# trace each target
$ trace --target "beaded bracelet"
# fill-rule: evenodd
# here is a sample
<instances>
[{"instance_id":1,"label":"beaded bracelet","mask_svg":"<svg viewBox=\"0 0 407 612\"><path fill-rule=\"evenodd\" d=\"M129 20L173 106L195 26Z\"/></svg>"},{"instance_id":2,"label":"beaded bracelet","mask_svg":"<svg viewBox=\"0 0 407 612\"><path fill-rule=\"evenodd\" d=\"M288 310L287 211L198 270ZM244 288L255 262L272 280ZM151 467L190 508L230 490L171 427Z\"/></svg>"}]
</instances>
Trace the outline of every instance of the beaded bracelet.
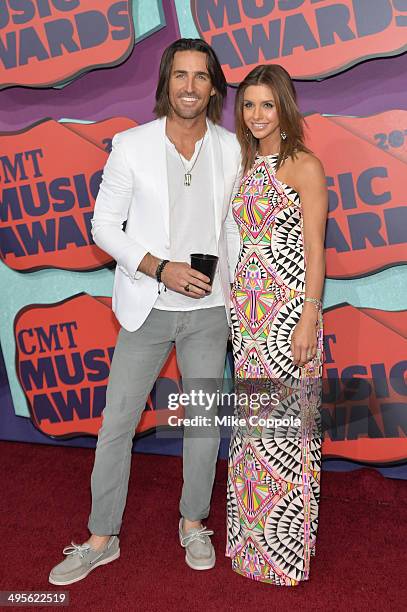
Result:
<instances>
[{"instance_id":1,"label":"beaded bracelet","mask_svg":"<svg viewBox=\"0 0 407 612\"><path fill-rule=\"evenodd\" d=\"M156 279L158 284L158 294L160 294L161 293L160 286L162 282L161 276L163 271L165 267L169 262L169 260L161 260L157 267L155 274ZM166 288L165 286L165 290L166 292Z\"/></svg>"},{"instance_id":2,"label":"beaded bracelet","mask_svg":"<svg viewBox=\"0 0 407 612\"><path fill-rule=\"evenodd\" d=\"M322 309L322 301L316 298L308 297L304 297L304 302L309 302L313 304L318 311Z\"/></svg>"}]
</instances>

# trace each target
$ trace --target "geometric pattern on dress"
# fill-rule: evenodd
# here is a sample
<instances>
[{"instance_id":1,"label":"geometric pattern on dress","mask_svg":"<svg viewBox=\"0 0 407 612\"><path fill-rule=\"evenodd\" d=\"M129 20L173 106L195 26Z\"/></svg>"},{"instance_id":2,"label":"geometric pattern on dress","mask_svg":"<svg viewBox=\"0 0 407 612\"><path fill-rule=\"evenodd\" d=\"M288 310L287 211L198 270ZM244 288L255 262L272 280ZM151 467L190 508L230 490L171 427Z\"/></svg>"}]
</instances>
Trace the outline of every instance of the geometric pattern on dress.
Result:
<instances>
[{"instance_id":1,"label":"geometric pattern on dress","mask_svg":"<svg viewBox=\"0 0 407 612\"><path fill-rule=\"evenodd\" d=\"M320 472L318 469L318 472L314 472L314 474L310 481L311 494L310 497L310 535L311 555L315 555L315 544L317 535L318 527L318 516L320 496Z\"/></svg>"},{"instance_id":2,"label":"geometric pattern on dress","mask_svg":"<svg viewBox=\"0 0 407 612\"><path fill-rule=\"evenodd\" d=\"M303 292L305 285L305 269L303 253L303 245L301 215L300 207L291 206L281 211L276 215L272 234L271 247L273 254L273 261L277 274L285 283L290 289Z\"/></svg>"},{"instance_id":3,"label":"geometric pattern on dress","mask_svg":"<svg viewBox=\"0 0 407 612\"><path fill-rule=\"evenodd\" d=\"M301 579L304 571L304 513L302 497L302 487L293 488L293 489L282 498L279 504L273 507L267 516L263 533L264 541L268 549L273 550L272 558L288 577L297 581Z\"/></svg>"},{"instance_id":4,"label":"geometric pattern on dress","mask_svg":"<svg viewBox=\"0 0 407 612\"><path fill-rule=\"evenodd\" d=\"M243 526L240 517L238 502L234 489L234 470L233 459L229 459L229 472L227 484L227 495L228 499L227 510L227 554L234 552L244 537Z\"/></svg>"},{"instance_id":5,"label":"geometric pattern on dress","mask_svg":"<svg viewBox=\"0 0 407 612\"><path fill-rule=\"evenodd\" d=\"M280 478L296 486L302 484L302 445L300 436L296 436L291 438L256 438L251 440L251 444L255 446L257 452L261 454L270 465L270 469L278 473Z\"/></svg>"},{"instance_id":6,"label":"geometric pattern on dress","mask_svg":"<svg viewBox=\"0 0 407 612\"><path fill-rule=\"evenodd\" d=\"M262 331L265 325L274 317L286 295L286 290L283 283L279 283L271 277L267 267L267 262L260 250L255 250L250 253L248 257L241 262L236 273L236 280L233 292L233 300L240 315L242 321L248 330L251 337L256 338Z\"/></svg>"},{"instance_id":7,"label":"geometric pattern on dress","mask_svg":"<svg viewBox=\"0 0 407 612\"><path fill-rule=\"evenodd\" d=\"M258 546L249 536L237 552L232 562L232 568L239 573L254 580L263 581L268 581L270 577L270 567L264 557L259 550Z\"/></svg>"},{"instance_id":8,"label":"geometric pattern on dress","mask_svg":"<svg viewBox=\"0 0 407 612\"><path fill-rule=\"evenodd\" d=\"M238 573L257 581L266 582L273 584L280 585L294 584L294 582L286 582L289 580L279 568L270 563L267 557L259 547L258 542L253 541L249 536L238 550L232 562L232 568Z\"/></svg>"},{"instance_id":9,"label":"geometric pattern on dress","mask_svg":"<svg viewBox=\"0 0 407 612\"><path fill-rule=\"evenodd\" d=\"M294 364L292 360L291 345L291 336L294 329L300 318L303 304L303 298L298 296L281 306L281 307L271 323L267 340L267 349L269 358L273 363L276 376L282 379L291 378L300 378L302 373L301 368Z\"/></svg>"},{"instance_id":10,"label":"geometric pattern on dress","mask_svg":"<svg viewBox=\"0 0 407 612\"><path fill-rule=\"evenodd\" d=\"M321 445L322 439L317 437L313 437L309 442L310 448L310 460L309 467L312 478L311 479L311 486L313 490L313 494L319 503L320 489L321 465Z\"/></svg>"},{"instance_id":11,"label":"geometric pattern on dress","mask_svg":"<svg viewBox=\"0 0 407 612\"><path fill-rule=\"evenodd\" d=\"M249 536L245 542L238 550L232 562L232 569L238 573L253 580L269 583L278 586L296 586L298 582L288 577L275 563L260 546L257 540L255 543Z\"/></svg>"},{"instance_id":12,"label":"geometric pattern on dress","mask_svg":"<svg viewBox=\"0 0 407 612\"><path fill-rule=\"evenodd\" d=\"M303 305L305 270L302 209L298 193L275 177L276 156L256 157L254 166L242 180L239 192L233 202L233 213L240 230L241 247L232 294L232 338L236 378L252 383L246 379L276 379L281 388L281 402L272 409L272 415L298 416L299 403L301 416L301 431L293 427L286 436L266 435L264 430L234 427L230 445L227 498L228 531L227 536L227 555L231 557L233 570L249 578L275 584L293 585L308 578L309 556L314 551L317 531L321 451L321 440L309 419L319 410L320 398L317 387L310 389L304 384L321 373L322 363L322 317L317 321L318 339L317 355L312 363L303 368L292 365L290 345L291 334L300 317Z\"/></svg>"},{"instance_id":13,"label":"geometric pattern on dress","mask_svg":"<svg viewBox=\"0 0 407 612\"><path fill-rule=\"evenodd\" d=\"M234 359L235 365L235 373L236 371L236 362L239 361L244 347L244 336L245 330L244 326L241 322L241 320L237 313L237 310L234 303L234 294L232 289L231 298L231 331L233 350Z\"/></svg>"},{"instance_id":14,"label":"geometric pattern on dress","mask_svg":"<svg viewBox=\"0 0 407 612\"><path fill-rule=\"evenodd\" d=\"M262 234L264 227L268 224L269 216L273 210L269 202L269 196L270 186L254 185L242 185L241 189L234 199L234 207L233 214L238 224L242 226L254 241Z\"/></svg>"},{"instance_id":15,"label":"geometric pattern on dress","mask_svg":"<svg viewBox=\"0 0 407 612\"><path fill-rule=\"evenodd\" d=\"M294 381L295 387L284 384L280 380L258 379L238 379L234 388L236 398L235 407L235 417L246 424L237 426L241 439L245 436L256 438L297 438L302 435L303 412L301 406L302 390L300 381ZM253 402L253 397L257 398L262 397L262 401ZM278 427L274 424L278 422ZM250 419L254 416L255 420Z\"/></svg>"},{"instance_id":16,"label":"geometric pattern on dress","mask_svg":"<svg viewBox=\"0 0 407 612\"><path fill-rule=\"evenodd\" d=\"M279 398L278 404L275 405L267 416L284 423L288 420L289 424L272 429L263 429L262 438L271 437L293 439L299 438L302 434L303 411L302 409L300 381L294 380L292 386L286 385L281 385L285 392L283 394L280 389L278 394Z\"/></svg>"},{"instance_id":17,"label":"geometric pattern on dress","mask_svg":"<svg viewBox=\"0 0 407 612\"><path fill-rule=\"evenodd\" d=\"M269 378L272 374L268 366L267 360L265 359L264 354L259 345L261 343L258 342L249 344L242 353L241 357L235 364L235 376L242 379L263 378Z\"/></svg>"},{"instance_id":18,"label":"geometric pattern on dress","mask_svg":"<svg viewBox=\"0 0 407 612\"><path fill-rule=\"evenodd\" d=\"M270 466L262 460L261 456L257 456L255 449L249 443L235 463L234 476L236 495L240 504L244 509L244 513L245 521L252 529L256 530L256 524L262 516L266 507L268 508L277 503L281 496L283 490L281 484L277 479L278 474L270 475ZM263 527L260 519L259 527L262 531Z\"/></svg>"},{"instance_id":19,"label":"geometric pattern on dress","mask_svg":"<svg viewBox=\"0 0 407 612\"><path fill-rule=\"evenodd\" d=\"M251 244L256 244L263 235L268 226L273 223L274 217L281 207L286 204L287 199L284 193L278 193L273 185L273 181L272 170L264 160L257 165L256 173L251 175L241 183L240 189L233 202L233 214L235 219L246 239L248 238Z\"/></svg>"}]
</instances>

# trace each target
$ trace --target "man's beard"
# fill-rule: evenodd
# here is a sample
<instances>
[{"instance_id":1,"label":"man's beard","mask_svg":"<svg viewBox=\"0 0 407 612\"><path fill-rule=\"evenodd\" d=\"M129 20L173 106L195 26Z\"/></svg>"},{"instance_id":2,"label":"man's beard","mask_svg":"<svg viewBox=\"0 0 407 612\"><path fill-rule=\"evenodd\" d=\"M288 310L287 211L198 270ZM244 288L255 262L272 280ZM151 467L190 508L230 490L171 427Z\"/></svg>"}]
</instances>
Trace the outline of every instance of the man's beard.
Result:
<instances>
[{"instance_id":1,"label":"man's beard","mask_svg":"<svg viewBox=\"0 0 407 612\"><path fill-rule=\"evenodd\" d=\"M183 119L193 119L199 116L204 112L205 113L207 109L207 106L203 108L202 107L198 109L192 108L188 109L188 108L179 107L175 106L170 102L171 112ZM197 98L197 101L200 102L202 98L201 97L191 93L183 93L179 95L178 94L177 99L179 99L182 97L193 97Z\"/></svg>"}]
</instances>

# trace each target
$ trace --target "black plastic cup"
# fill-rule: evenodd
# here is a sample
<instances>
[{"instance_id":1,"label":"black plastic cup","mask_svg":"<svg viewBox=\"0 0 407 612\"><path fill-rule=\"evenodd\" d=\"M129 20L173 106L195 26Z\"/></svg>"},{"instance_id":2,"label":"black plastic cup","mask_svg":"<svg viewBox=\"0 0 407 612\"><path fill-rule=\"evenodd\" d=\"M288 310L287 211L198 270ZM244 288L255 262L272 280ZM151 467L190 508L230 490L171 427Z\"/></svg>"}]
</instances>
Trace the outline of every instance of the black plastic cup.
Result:
<instances>
[{"instance_id":1,"label":"black plastic cup","mask_svg":"<svg viewBox=\"0 0 407 612\"><path fill-rule=\"evenodd\" d=\"M218 257L214 255L208 254L195 254L191 254L191 267L194 269L199 271L207 276L210 280L209 284L212 285L216 271L218 261Z\"/></svg>"}]
</instances>

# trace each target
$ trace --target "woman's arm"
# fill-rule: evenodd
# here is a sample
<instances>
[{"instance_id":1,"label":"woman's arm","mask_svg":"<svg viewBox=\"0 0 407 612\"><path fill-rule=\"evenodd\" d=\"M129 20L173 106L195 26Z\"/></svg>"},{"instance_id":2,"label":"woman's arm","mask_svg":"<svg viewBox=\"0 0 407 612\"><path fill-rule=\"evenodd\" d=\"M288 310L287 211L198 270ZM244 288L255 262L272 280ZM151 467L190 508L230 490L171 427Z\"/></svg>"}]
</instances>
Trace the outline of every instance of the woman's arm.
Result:
<instances>
[{"instance_id":1,"label":"woman's arm","mask_svg":"<svg viewBox=\"0 0 407 612\"><path fill-rule=\"evenodd\" d=\"M325 230L328 207L328 197L325 174L321 162L311 154L302 154L294 165L295 169L295 184L301 200L303 219L304 252L306 264L305 287L305 297L321 300L325 274L325 253L324 248ZM302 366L315 356L317 347L316 325L318 314L318 310L315 304L305 301L300 319L292 335L291 346L293 357L293 361L297 366Z\"/></svg>"}]
</instances>

